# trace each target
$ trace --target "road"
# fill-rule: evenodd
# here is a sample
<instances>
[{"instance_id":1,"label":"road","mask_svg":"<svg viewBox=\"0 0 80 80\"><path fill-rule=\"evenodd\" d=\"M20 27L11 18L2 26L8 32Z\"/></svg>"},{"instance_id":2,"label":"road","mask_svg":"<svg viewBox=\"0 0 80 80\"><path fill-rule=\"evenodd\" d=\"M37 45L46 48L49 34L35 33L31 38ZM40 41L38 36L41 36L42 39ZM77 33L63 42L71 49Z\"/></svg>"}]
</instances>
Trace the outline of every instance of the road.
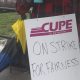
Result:
<instances>
[{"instance_id":1,"label":"road","mask_svg":"<svg viewBox=\"0 0 80 80\"><path fill-rule=\"evenodd\" d=\"M11 71L13 72L10 72L10 68L5 69L3 72L0 72L0 80L31 80L29 72L25 72L16 70L15 69Z\"/></svg>"}]
</instances>

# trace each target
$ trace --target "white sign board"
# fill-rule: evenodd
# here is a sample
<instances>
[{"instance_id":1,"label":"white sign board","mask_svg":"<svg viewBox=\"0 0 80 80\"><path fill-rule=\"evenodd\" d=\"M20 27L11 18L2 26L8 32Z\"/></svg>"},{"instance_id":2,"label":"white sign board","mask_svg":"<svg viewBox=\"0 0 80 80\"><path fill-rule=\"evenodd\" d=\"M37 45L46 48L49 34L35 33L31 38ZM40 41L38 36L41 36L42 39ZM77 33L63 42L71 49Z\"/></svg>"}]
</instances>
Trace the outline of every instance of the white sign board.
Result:
<instances>
[{"instance_id":1,"label":"white sign board","mask_svg":"<svg viewBox=\"0 0 80 80\"><path fill-rule=\"evenodd\" d=\"M69 15L56 16L43 18L31 19L23 21L25 22L26 33L28 49L29 59L30 64L31 78L33 80L80 80L80 60L79 45L78 41L77 28L76 23L75 14L67 14Z\"/></svg>"}]
</instances>

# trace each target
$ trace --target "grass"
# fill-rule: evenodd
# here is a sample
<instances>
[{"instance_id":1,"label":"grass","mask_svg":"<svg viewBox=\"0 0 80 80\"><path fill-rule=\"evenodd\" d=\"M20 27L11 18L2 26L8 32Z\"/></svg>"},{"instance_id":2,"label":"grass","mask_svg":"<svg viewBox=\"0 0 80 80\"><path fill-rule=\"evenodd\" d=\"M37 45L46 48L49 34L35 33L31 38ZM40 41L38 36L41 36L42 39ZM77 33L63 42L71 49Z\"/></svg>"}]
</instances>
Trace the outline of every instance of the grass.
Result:
<instances>
[{"instance_id":1,"label":"grass","mask_svg":"<svg viewBox=\"0 0 80 80\"><path fill-rule=\"evenodd\" d=\"M20 16L15 12L10 12L2 13L1 11L0 16L0 35L13 36L14 34L13 29L12 31L12 26Z\"/></svg>"}]
</instances>

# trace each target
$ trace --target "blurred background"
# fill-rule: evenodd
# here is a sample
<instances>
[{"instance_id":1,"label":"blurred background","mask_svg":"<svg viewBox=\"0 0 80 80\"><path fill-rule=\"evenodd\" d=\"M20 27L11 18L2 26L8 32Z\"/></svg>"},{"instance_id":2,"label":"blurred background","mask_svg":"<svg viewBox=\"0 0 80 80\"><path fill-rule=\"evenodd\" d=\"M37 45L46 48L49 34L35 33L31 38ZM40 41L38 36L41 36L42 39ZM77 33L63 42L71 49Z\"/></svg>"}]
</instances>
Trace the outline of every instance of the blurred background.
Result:
<instances>
[{"instance_id":1,"label":"blurred background","mask_svg":"<svg viewBox=\"0 0 80 80\"><path fill-rule=\"evenodd\" d=\"M14 34L13 30L12 32L12 26L11 28L12 24L21 16L16 12L16 1L18 0L0 0L0 35L2 35L13 36ZM54 15L52 16L59 15L68 14L75 13L76 15L76 17L78 29L79 38L80 36L80 0L53 0L54 4L53 2L54 6L53 5L54 9L54 11L53 9Z\"/></svg>"}]
</instances>

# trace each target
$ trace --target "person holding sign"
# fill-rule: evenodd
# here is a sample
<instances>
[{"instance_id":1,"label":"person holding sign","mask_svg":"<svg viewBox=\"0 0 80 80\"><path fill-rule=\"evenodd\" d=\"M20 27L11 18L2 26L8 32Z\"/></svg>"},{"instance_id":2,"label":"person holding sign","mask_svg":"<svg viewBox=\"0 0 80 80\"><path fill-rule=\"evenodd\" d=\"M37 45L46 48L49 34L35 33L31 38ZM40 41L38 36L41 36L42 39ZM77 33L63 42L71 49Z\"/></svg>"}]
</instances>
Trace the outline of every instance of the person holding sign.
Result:
<instances>
[{"instance_id":1,"label":"person holding sign","mask_svg":"<svg viewBox=\"0 0 80 80\"><path fill-rule=\"evenodd\" d=\"M16 5L16 11L21 15L22 19L25 19L26 17L26 15L24 14L32 12L31 14L31 18L43 17L52 16L54 15L54 11L53 13L54 9L54 5L55 1L53 0L29 0L31 1L27 0L17 0ZM32 10L31 8L32 6Z\"/></svg>"}]
</instances>

